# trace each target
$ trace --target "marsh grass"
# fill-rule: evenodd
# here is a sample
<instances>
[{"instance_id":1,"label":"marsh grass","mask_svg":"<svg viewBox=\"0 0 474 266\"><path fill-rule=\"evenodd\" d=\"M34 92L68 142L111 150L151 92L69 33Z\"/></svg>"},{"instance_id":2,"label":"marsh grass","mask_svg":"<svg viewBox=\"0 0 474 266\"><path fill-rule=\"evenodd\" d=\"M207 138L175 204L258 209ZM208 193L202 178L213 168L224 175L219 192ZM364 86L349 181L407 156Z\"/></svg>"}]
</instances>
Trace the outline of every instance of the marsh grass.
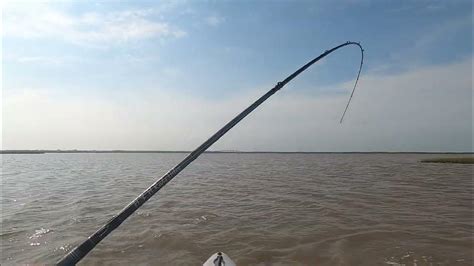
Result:
<instances>
[{"instance_id":1,"label":"marsh grass","mask_svg":"<svg viewBox=\"0 0 474 266\"><path fill-rule=\"evenodd\" d=\"M426 163L449 163L468 164L474 164L474 157L453 157L449 158L437 158L427 159L421 160L421 162Z\"/></svg>"}]
</instances>

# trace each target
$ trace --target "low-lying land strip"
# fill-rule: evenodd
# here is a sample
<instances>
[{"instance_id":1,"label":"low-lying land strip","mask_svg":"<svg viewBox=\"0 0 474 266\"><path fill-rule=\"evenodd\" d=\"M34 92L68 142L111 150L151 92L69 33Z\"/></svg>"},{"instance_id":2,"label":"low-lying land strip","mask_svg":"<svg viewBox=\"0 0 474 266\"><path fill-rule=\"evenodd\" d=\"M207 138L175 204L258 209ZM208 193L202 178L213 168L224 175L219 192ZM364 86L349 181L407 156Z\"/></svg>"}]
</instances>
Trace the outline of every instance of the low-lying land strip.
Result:
<instances>
[{"instance_id":1,"label":"low-lying land strip","mask_svg":"<svg viewBox=\"0 0 474 266\"><path fill-rule=\"evenodd\" d=\"M474 157L453 157L449 158L448 157L444 158L439 158L425 159L420 162L427 163L450 163L469 164L474 164Z\"/></svg>"}]
</instances>

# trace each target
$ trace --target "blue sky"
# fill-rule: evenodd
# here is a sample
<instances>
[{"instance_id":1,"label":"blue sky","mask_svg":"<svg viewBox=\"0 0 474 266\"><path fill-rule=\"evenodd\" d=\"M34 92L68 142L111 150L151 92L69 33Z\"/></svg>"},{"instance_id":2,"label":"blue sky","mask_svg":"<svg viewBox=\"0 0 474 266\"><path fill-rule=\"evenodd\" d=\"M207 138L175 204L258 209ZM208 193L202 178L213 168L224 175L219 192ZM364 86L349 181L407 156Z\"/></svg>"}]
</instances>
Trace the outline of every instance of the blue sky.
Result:
<instances>
[{"instance_id":1,"label":"blue sky","mask_svg":"<svg viewBox=\"0 0 474 266\"><path fill-rule=\"evenodd\" d=\"M285 89L281 98L295 102L280 106L282 111L274 115L275 103L255 119L257 124L249 123L218 145L215 149L277 150L472 150L472 1L367 1L101 1L5 2L3 9L3 69L3 148L191 149L261 93L323 51L347 40L360 41L366 50L365 64L359 90L364 90L364 77L373 88L366 88L366 92L376 91L360 101L397 106L391 115L368 119L362 107L352 115L344 133L329 121L340 114L341 103L347 100L349 85L356 75L359 56L355 48L339 51L308 71ZM304 116L295 125L288 109L305 104L309 106L294 112L311 113L315 111L332 113L319 118L329 130L319 141L317 135L300 135L297 141L291 142L292 132L280 127L285 123L299 132L306 130L304 125L318 123L314 116ZM453 74L446 88L439 88L439 97L423 105L414 99L426 99L426 92L409 95L430 82L431 74L440 72ZM386 82L405 84L412 76L416 77L403 88L395 88L389 93L398 93L391 99L374 97L377 91L394 87ZM367 137L349 145L344 139L355 131ZM413 108L413 118L407 120L399 116L406 103L406 109ZM369 144L379 129L383 133L379 145ZM441 104L448 104L451 114L438 114ZM328 108L319 110L307 102L312 100ZM371 131L356 131L364 123L371 125ZM390 137L393 132L407 134L396 140ZM277 131L275 137L256 132ZM442 124L452 129L447 132L439 129ZM419 135L410 132L420 126ZM280 120L273 124L263 118ZM118 131L127 132L111 138ZM328 107L333 99L336 107ZM426 141L426 134L434 137ZM438 121L442 115L447 121ZM421 127L420 120L428 124Z\"/></svg>"}]
</instances>

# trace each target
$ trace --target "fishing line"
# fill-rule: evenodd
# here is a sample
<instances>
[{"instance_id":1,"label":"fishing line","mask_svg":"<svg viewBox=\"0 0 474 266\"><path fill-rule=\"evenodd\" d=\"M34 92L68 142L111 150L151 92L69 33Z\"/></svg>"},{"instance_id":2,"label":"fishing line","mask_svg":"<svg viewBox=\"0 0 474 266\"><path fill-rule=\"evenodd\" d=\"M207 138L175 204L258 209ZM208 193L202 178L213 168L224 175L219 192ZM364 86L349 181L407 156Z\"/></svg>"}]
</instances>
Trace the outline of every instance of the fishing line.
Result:
<instances>
[{"instance_id":1,"label":"fishing line","mask_svg":"<svg viewBox=\"0 0 474 266\"><path fill-rule=\"evenodd\" d=\"M359 80L363 64L364 60L364 52L363 48L362 48L359 43L359 47L361 50L361 58L360 65L359 67L357 76L350 96L340 120L340 123L342 123L349 106L352 99L357 85Z\"/></svg>"},{"instance_id":2,"label":"fishing line","mask_svg":"<svg viewBox=\"0 0 474 266\"><path fill-rule=\"evenodd\" d=\"M98 230L70 252L57 262L57 265L73 265L79 262L85 256L101 241L121 224L142 205L171 180L188 165L203 153L207 149L239 122L266 100L302 72L312 65L336 50L349 45L353 45L358 46L361 52L361 60L357 77L350 97L340 121L341 123L348 108L358 82L362 68L364 55L364 51L360 43L349 41L326 51L303 66L282 81L277 83L275 86L239 114L197 148L188 155L179 163L149 187Z\"/></svg>"}]
</instances>

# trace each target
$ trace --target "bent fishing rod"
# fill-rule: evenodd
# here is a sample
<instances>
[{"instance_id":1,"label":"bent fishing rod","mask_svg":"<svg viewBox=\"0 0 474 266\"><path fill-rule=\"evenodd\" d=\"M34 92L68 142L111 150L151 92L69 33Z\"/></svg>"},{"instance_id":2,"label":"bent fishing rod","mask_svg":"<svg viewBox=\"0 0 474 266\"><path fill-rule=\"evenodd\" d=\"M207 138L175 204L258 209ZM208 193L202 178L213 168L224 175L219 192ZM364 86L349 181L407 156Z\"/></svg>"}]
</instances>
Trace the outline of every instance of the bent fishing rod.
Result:
<instances>
[{"instance_id":1,"label":"bent fishing rod","mask_svg":"<svg viewBox=\"0 0 474 266\"><path fill-rule=\"evenodd\" d=\"M355 45L360 49L361 55L361 59L358 72L351 94L341 118L340 124L343 120L352 98L360 76L364 59L364 51L360 43L349 41L326 51L303 66L282 81L277 83L275 86L239 114L197 148L188 155L179 163L151 185L117 214L111 218L108 222L79 245L57 262L57 265L73 265L77 263L92 250L95 246L120 225L132 214L193 161L197 158L213 144L238 123L271 96L309 67L333 52L343 47L350 45Z\"/></svg>"}]
</instances>

